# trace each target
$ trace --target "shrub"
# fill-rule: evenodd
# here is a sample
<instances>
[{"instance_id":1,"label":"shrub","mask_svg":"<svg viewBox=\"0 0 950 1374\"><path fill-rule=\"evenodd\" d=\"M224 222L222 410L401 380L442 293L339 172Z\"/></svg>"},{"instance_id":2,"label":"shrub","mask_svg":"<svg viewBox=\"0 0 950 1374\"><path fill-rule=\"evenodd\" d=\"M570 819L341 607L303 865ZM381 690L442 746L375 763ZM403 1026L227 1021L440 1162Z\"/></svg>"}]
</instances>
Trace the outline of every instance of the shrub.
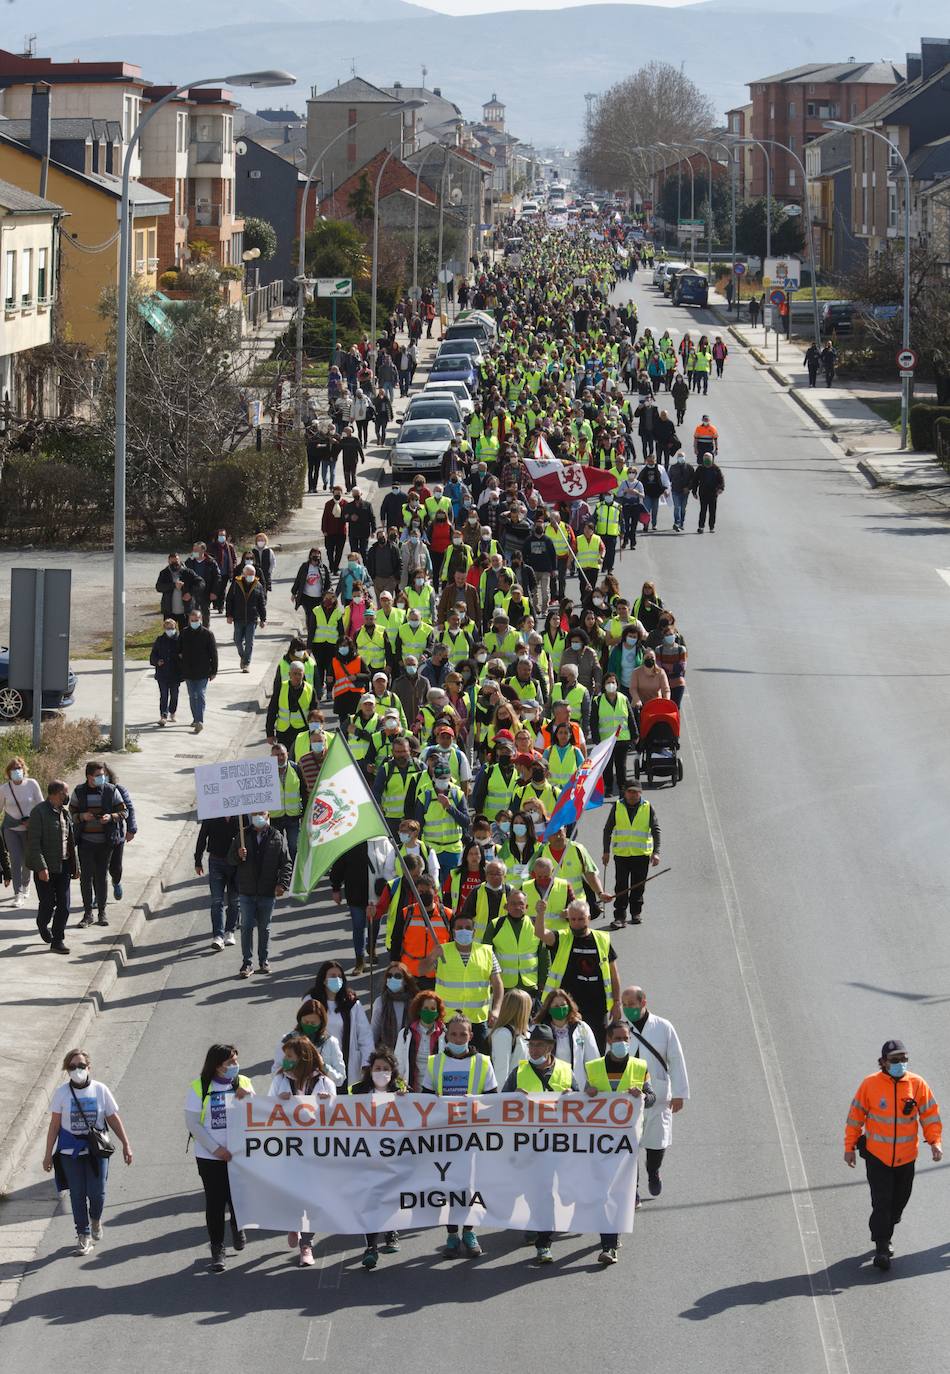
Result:
<instances>
[{"instance_id":1,"label":"shrub","mask_svg":"<svg viewBox=\"0 0 950 1374\"><path fill-rule=\"evenodd\" d=\"M17 538L28 534L39 543L55 546L91 537L98 532L111 504L111 487L108 481L93 480L89 467L34 453L12 455L4 465L2 479L2 525L6 538Z\"/></svg>"},{"instance_id":2,"label":"shrub","mask_svg":"<svg viewBox=\"0 0 950 1374\"><path fill-rule=\"evenodd\" d=\"M219 279L223 281L235 280L241 282L244 278L244 270L242 266L238 264L226 264L220 270L219 275Z\"/></svg>"},{"instance_id":3,"label":"shrub","mask_svg":"<svg viewBox=\"0 0 950 1374\"><path fill-rule=\"evenodd\" d=\"M239 540L259 530L274 529L302 503L306 463L303 446L289 439L284 448L266 447L259 451L253 448L245 448L208 464L189 512L189 538L206 537L207 531L217 526L226 526Z\"/></svg>"},{"instance_id":4,"label":"shrub","mask_svg":"<svg viewBox=\"0 0 950 1374\"><path fill-rule=\"evenodd\" d=\"M918 403L910 407L909 418L912 444L915 451L933 452L935 447L934 427L937 420L950 417L950 407L940 407L933 405Z\"/></svg>"},{"instance_id":5,"label":"shrub","mask_svg":"<svg viewBox=\"0 0 950 1374\"><path fill-rule=\"evenodd\" d=\"M934 446L938 461L946 470L950 471L950 417L942 416L934 422Z\"/></svg>"},{"instance_id":6,"label":"shrub","mask_svg":"<svg viewBox=\"0 0 950 1374\"><path fill-rule=\"evenodd\" d=\"M179 281L179 272L173 268L160 274L158 281L159 287L166 290L177 288Z\"/></svg>"},{"instance_id":7,"label":"shrub","mask_svg":"<svg viewBox=\"0 0 950 1374\"><path fill-rule=\"evenodd\" d=\"M55 779L69 780L70 775L84 759L102 748L102 735L99 721L91 718L68 719L60 715L43 721L39 751L33 751L31 727L27 724L16 725L0 733L0 756L4 761L11 756L19 755L25 759L29 773L39 782L44 792L49 782Z\"/></svg>"}]
</instances>

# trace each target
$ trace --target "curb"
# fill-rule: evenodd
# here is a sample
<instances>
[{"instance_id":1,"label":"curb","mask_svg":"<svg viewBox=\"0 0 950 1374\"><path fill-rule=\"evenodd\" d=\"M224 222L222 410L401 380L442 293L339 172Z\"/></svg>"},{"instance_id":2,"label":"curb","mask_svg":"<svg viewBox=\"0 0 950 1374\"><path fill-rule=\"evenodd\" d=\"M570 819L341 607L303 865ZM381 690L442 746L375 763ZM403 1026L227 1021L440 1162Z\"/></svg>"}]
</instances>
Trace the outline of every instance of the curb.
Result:
<instances>
[{"instance_id":1,"label":"curb","mask_svg":"<svg viewBox=\"0 0 950 1374\"><path fill-rule=\"evenodd\" d=\"M873 489L883 485L888 485L884 480L866 460L861 459L857 463L857 469L865 478ZM853 451L849 449L845 449L847 456L853 456Z\"/></svg>"},{"instance_id":2,"label":"curb","mask_svg":"<svg viewBox=\"0 0 950 1374\"><path fill-rule=\"evenodd\" d=\"M138 899L114 939L86 990L79 999L65 1031L51 1050L38 1076L27 1092L25 1103L13 1118L9 1130L0 1142L0 1199L8 1195L11 1182L30 1150L35 1148L39 1127L47 1115L52 1095L61 1082L61 1063L69 1049L81 1043L93 1022L106 1008L108 995L130 958L145 925L157 911L165 889L164 881L157 875L147 880ZM190 818L179 823L172 839L162 856L159 873L178 851L186 829L194 821ZM246 720L237 736L225 749L242 748L260 717L256 714ZM269 671L258 694L258 701L265 710L269 694L267 687L273 676ZM283 649L278 649L271 666L274 673Z\"/></svg>"},{"instance_id":3,"label":"curb","mask_svg":"<svg viewBox=\"0 0 950 1374\"><path fill-rule=\"evenodd\" d=\"M796 388L781 374L775 368L769 368L769 373L789 388L789 395L810 417L821 429L828 431L833 429L833 424Z\"/></svg>"}]
</instances>

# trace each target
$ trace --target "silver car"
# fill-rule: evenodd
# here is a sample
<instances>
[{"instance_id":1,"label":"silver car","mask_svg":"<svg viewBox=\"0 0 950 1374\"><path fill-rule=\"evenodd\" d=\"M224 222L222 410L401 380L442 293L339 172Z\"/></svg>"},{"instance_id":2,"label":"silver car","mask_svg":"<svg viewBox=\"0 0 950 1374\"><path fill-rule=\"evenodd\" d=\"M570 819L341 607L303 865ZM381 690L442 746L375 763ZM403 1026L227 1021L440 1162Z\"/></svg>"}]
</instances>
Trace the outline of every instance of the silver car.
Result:
<instances>
[{"instance_id":1,"label":"silver car","mask_svg":"<svg viewBox=\"0 0 950 1374\"><path fill-rule=\"evenodd\" d=\"M456 428L447 420L405 420L402 425L390 452L391 476L413 475L417 472L428 473L440 471L445 452L456 438Z\"/></svg>"}]
</instances>

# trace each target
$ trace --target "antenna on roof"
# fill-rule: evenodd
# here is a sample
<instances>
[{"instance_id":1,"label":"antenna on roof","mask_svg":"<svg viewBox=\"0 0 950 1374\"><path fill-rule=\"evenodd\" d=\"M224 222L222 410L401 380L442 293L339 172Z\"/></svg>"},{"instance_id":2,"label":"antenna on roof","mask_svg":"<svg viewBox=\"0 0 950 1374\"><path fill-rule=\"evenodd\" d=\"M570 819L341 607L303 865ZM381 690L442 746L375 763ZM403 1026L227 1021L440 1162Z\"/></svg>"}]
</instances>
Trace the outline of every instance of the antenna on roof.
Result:
<instances>
[{"instance_id":1,"label":"antenna on roof","mask_svg":"<svg viewBox=\"0 0 950 1374\"><path fill-rule=\"evenodd\" d=\"M422 79L422 86L424 90L426 82L426 77L428 73L428 68L424 62L421 67Z\"/></svg>"},{"instance_id":2,"label":"antenna on roof","mask_svg":"<svg viewBox=\"0 0 950 1374\"><path fill-rule=\"evenodd\" d=\"M33 58L36 54L36 49L37 35L34 33L25 35L24 40L24 49L21 56L28 58Z\"/></svg>"},{"instance_id":3,"label":"antenna on roof","mask_svg":"<svg viewBox=\"0 0 950 1374\"><path fill-rule=\"evenodd\" d=\"M357 74L356 67L356 61L354 56L351 60L351 76L355 78Z\"/></svg>"}]
</instances>

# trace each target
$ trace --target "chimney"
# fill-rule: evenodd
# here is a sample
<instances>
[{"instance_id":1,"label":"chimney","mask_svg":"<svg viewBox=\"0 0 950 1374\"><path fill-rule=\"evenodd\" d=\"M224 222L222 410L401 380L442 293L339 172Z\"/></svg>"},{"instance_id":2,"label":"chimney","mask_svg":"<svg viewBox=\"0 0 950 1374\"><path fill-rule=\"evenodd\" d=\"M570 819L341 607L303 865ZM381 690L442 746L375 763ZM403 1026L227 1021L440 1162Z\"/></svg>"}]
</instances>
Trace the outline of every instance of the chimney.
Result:
<instances>
[{"instance_id":1,"label":"chimney","mask_svg":"<svg viewBox=\"0 0 950 1374\"><path fill-rule=\"evenodd\" d=\"M440 87L436 86L433 90L434 95L441 98L442 93Z\"/></svg>"},{"instance_id":2,"label":"chimney","mask_svg":"<svg viewBox=\"0 0 950 1374\"><path fill-rule=\"evenodd\" d=\"M920 78L922 71L922 60L920 54L907 53L905 57L906 71L906 81L909 83Z\"/></svg>"},{"instance_id":3,"label":"chimney","mask_svg":"<svg viewBox=\"0 0 950 1374\"><path fill-rule=\"evenodd\" d=\"M945 67L950 64L950 39L922 38L921 43L922 77L927 80Z\"/></svg>"},{"instance_id":4,"label":"chimney","mask_svg":"<svg viewBox=\"0 0 950 1374\"><path fill-rule=\"evenodd\" d=\"M38 195L45 197L47 192L51 131L51 87L44 83L38 83L32 89L31 100L29 148L41 158L39 185Z\"/></svg>"}]
</instances>

